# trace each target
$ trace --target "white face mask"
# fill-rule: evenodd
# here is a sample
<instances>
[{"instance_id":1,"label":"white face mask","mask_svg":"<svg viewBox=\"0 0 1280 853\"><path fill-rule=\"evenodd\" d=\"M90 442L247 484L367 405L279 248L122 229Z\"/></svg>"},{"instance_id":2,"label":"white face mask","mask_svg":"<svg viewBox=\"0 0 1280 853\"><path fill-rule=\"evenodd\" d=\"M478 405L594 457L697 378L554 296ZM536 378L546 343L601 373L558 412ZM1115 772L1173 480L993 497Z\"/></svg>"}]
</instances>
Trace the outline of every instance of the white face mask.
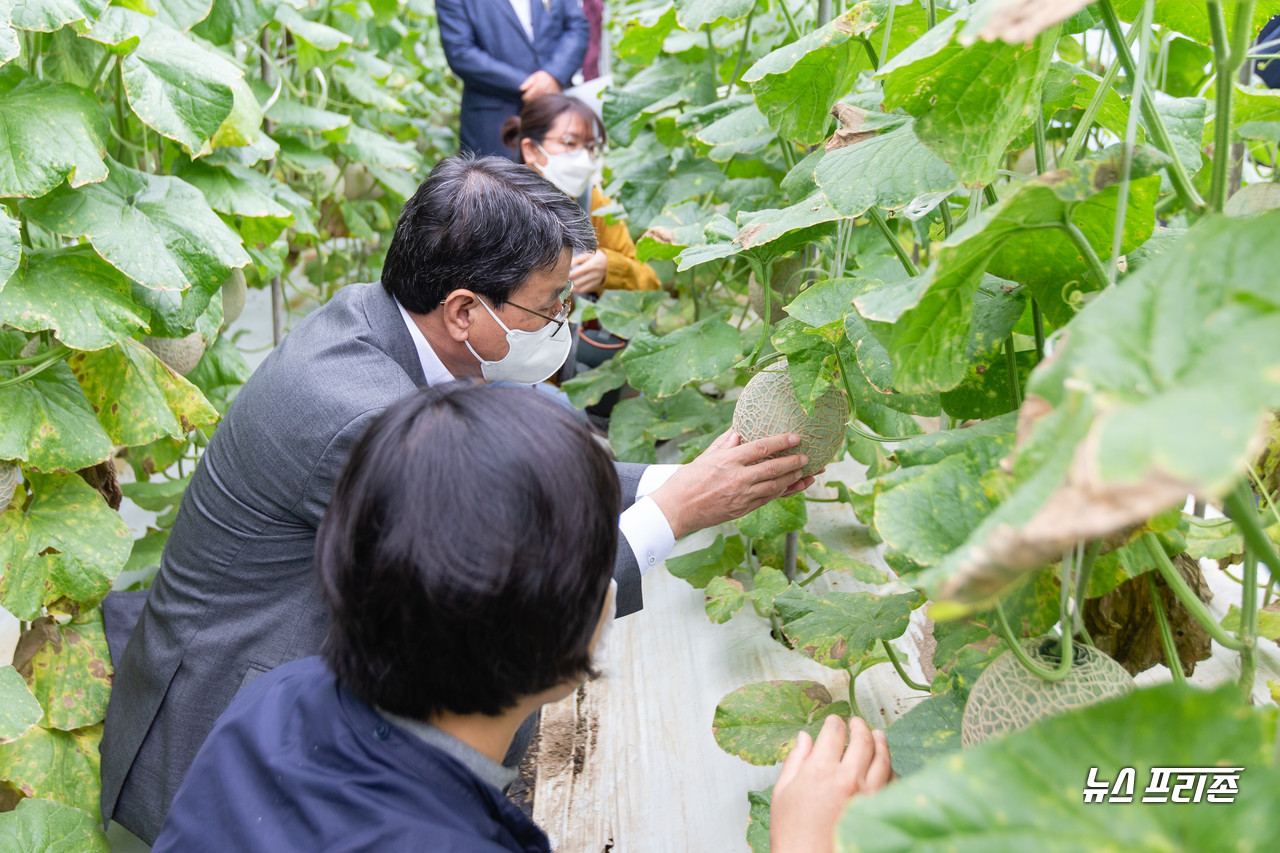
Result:
<instances>
[{"instance_id":1,"label":"white face mask","mask_svg":"<svg viewBox=\"0 0 1280 853\"><path fill-rule=\"evenodd\" d=\"M577 199L585 192L597 170L598 158L592 158L586 149L549 155L539 144L538 149L546 156L547 162L538 168L544 177L571 197Z\"/></svg>"},{"instance_id":2,"label":"white face mask","mask_svg":"<svg viewBox=\"0 0 1280 853\"><path fill-rule=\"evenodd\" d=\"M572 342L568 322L562 323L557 330L555 322L550 322L536 331L513 330L506 326L496 314L484 301L479 301L505 331L509 350L504 357L496 361L485 361L467 341L466 347L481 364L483 377L490 381L504 380L519 384L535 384L545 380L557 372L565 361L570 351Z\"/></svg>"}]
</instances>

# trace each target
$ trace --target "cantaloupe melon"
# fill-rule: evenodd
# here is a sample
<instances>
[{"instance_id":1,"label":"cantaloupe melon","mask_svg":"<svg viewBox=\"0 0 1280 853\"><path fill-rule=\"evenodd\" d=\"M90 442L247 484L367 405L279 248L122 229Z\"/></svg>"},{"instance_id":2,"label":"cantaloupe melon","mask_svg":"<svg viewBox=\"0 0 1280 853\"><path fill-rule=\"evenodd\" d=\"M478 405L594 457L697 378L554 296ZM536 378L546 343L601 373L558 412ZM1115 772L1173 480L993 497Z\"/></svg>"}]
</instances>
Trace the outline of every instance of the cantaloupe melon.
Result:
<instances>
[{"instance_id":1,"label":"cantaloupe melon","mask_svg":"<svg viewBox=\"0 0 1280 853\"><path fill-rule=\"evenodd\" d=\"M194 332L182 338L165 338L146 336L141 341L149 349L167 366L176 373L184 376L191 372L199 362L205 350L205 342L200 332Z\"/></svg>"},{"instance_id":2,"label":"cantaloupe melon","mask_svg":"<svg viewBox=\"0 0 1280 853\"><path fill-rule=\"evenodd\" d=\"M1127 694L1134 689L1134 680L1120 664L1096 648L1078 644L1073 647L1073 665L1067 676L1056 682L1043 679L1026 669L1010 651L1006 651L989 664L973 685L964 713L961 736L962 746L969 747L999 734L1023 728L1040 719L1074 710L1097 702ZM1022 646L1032 660L1045 669L1056 669L1061 659L1059 637L1042 637L1023 640Z\"/></svg>"},{"instance_id":3,"label":"cantaloupe melon","mask_svg":"<svg viewBox=\"0 0 1280 853\"><path fill-rule=\"evenodd\" d=\"M845 394L833 387L815 401L813 416L807 414L796 396L786 360L782 359L764 368L744 388L735 406L733 425L743 443L791 431L801 437L801 443L791 452L807 454L810 460L801 470L808 477L821 469L835 456L844 443L850 412Z\"/></svg>"}]
</instances>

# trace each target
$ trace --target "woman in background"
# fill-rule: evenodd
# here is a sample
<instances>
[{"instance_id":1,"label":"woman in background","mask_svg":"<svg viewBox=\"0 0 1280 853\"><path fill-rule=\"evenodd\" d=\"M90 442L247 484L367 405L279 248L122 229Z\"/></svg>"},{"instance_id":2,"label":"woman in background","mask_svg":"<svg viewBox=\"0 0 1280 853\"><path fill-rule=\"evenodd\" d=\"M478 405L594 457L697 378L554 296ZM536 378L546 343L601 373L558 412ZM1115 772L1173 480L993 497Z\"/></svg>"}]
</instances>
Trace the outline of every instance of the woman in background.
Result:
<instances>
[{"instance_id":1,"label":"woman in background","mask_svg":"<svg viewBox=\"0 0 1280 853\"><path fill-rule=\"evenodd\" d=\"M516 161L529 165L571 197L578 199L580 205L588 214L613 203L592 181L598 173L605 140L605 129L599 117L581 100L561 94L546 94L526 102L520 114L507 119L503 129L503 143L515 151ZM607 224L603 218L592 215L591 220L600 248L595 252L574 257L570 273L574 295L592 295L609 289L654 290L660 287L656 273L646 264L636 259L636 247L624 223Z\"/></svg>"}]
</instances>

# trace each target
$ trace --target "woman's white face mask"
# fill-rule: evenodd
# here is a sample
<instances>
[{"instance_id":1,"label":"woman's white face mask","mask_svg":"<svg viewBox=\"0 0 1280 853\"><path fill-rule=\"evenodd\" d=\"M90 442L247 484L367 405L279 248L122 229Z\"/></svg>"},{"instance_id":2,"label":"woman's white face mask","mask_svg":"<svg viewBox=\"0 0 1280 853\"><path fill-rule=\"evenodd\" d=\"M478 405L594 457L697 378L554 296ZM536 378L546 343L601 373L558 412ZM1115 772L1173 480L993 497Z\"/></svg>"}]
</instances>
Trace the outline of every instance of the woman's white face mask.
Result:
<instances>
[{"instance_id":1,"label":"woman's white face mask","mask_svg":"<svg viewBox=\"0 0 1280 853\"><path fill-rule=\"evenodd\" d=\"M572 152L549 154L540 144L534 143L547 159L545 164L537 167L544 177L571 197L576 199L585 192L597 170L599 158L592 158L585 148Z\"/></svg>"},{"instance_id":2,"label":"woman's white face mask","mask_svg":"<svg viewBox=\"0 0 1280 853\"><path fill-rule=\"evenodd\" d=\"M509 349L505 356L495 361L482 359L467 340L466 347L480 363L482 375L488 381L507 381L519 384L534 384L544 381L557 372L564 363L571 349L572 341L568 322L560 323L550 322L536 331L513 330L506 326L493 310L481 299L480 303L505 331Z\"/></svg>"}]
</instances>

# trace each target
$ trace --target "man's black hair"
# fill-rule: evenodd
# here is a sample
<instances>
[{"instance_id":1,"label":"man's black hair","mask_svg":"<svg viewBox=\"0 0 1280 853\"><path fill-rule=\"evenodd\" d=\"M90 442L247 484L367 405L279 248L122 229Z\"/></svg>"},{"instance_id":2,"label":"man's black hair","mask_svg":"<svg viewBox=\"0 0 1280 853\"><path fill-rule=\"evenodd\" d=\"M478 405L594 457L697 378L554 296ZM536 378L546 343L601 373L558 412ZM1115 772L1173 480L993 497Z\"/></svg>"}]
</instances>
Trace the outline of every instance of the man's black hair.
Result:
<instances>
[{"instance_id":1,"label":"man's black hair","mask_svg":"<svg viewBox=\"0 0 1280 853\"><path fill-rule=\"evenodd\" d=\"M590 643L610 581L618 533L619 483L607 454L563 406L529 388L452 384L424 389L388 408L356 442L318 530L316 560L319 579L332 619L321 653L341 682L367 703L406 717L425 720L440 712L494 714L590 670Z\"/></svg>"},{"instance_id":2,"label":"man's black hair","mask_svg":"<svg viewBox=\"0 0 1280 853\"><path fill-rule=\"evenodd\" d=\"M497 156L479 157L465 152L440 160L406 204L399 218L384 263L381 281L385 289L408 311L424 315L436 309L449 292L462 287L487 297L495 306L504 304L513 290L523 284L533 272L553 270L567 247L573 254L595 251L597 242L589 220L576 201L528 167Z\"/></svg>"}]
</instances>

